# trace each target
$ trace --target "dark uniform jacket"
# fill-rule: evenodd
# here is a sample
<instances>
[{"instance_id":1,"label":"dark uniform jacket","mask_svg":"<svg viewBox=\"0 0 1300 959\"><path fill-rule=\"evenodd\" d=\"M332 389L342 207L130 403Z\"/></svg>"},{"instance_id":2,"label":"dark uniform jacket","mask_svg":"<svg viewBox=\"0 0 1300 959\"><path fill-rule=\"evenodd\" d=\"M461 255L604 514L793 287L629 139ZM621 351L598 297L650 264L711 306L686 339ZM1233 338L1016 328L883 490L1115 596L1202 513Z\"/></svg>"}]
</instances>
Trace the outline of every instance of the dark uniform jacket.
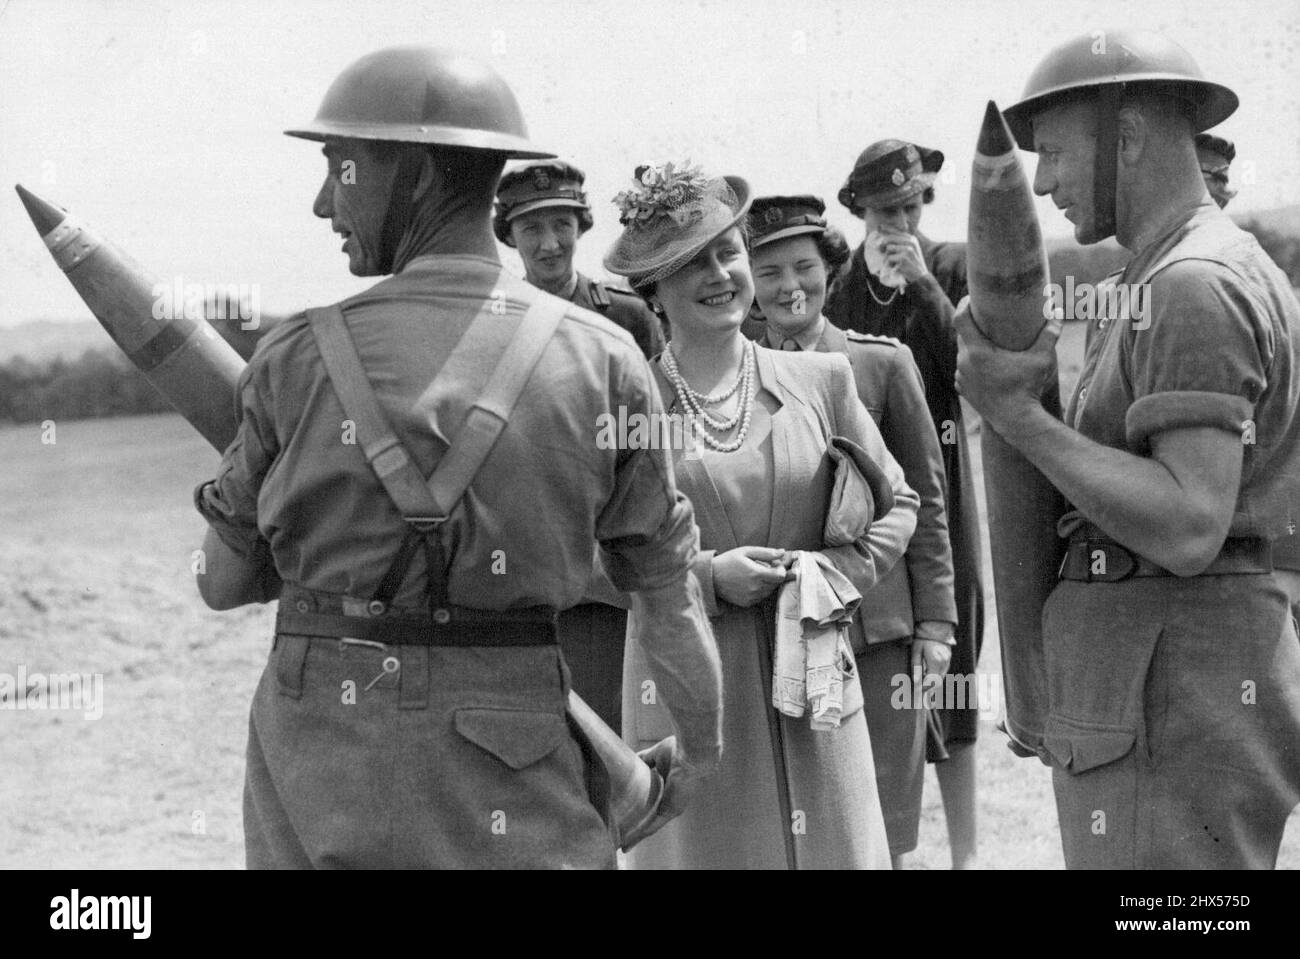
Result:
<instances>
[{"instance_id":1,"label":"dark uniform jacket","mask_svg":"<svg viewBox=\"0 0 1300 959\"><path fill-rule=\"evenodd\" d=\"M853 368L859 397L880 429L886 445L902 466L907 483L921 496L918 524L904 558L879 582L862 608L862 619L868 644L911 636L918 621L956 623L957 614L953 591L953 566L946 511L943 461L939 439L928 414L921 378L909 348L896 339L842 331L828 322L816 347L818 352L837 352L847 355Z\"/></svg>"},{"instance_id":2,"label":"dark uniform jacket","mask_svg":"<svg viewBox=\"0 0 1300 959\"><path fill-rule=\"evenodd\" d=\"M824 313L831 323L846 331L895 337L910 347L925 384L927 402L937 423L951 415L960 419L960 408L955 386L957 339L952 320L956 304L966 293L965 247L961 244L936 243L918 235L928 275L911 284L886 306L879 305L871 294L888 301L895 292L870 279L861 245L857 248L828 291Z\"/></svg>"},{"instance_id":3,"label":"dark uniform jacket","mask_svg":"<svg viewBox=\"0 0 1300 959\"><path fill-rule=\"evenodd\" d=\"M663 350L665 342L658 319L638 294L606 285L578 273L576 289L570 300L576 305L593 311L607 318L630 333L647 359L652 358Z\"/></svg>"},{"instance_id":4,"label":"dark uniform jacket","mask_svg":"<svg viewBox=\"0 0 1300 959\"><path fill-rule=\"evenodd\" d=\"M967 292L964 244L940 243L918 236L929 274L896 295L870 278L861 245L829 288L824 314L831 323L846 331L895 337L910 348L924 383L926 402L940 440L946 482L948 523L953 556L958 624L951 673L961 675L974 674L982 642L984 617L978 512L960 398L955 389L957 339L952 320L956 304ZM975 711L942 711L949 743L975 740L977 728ZM876 298L890 302L885 307Z\"/></svg>"}]
</instances>

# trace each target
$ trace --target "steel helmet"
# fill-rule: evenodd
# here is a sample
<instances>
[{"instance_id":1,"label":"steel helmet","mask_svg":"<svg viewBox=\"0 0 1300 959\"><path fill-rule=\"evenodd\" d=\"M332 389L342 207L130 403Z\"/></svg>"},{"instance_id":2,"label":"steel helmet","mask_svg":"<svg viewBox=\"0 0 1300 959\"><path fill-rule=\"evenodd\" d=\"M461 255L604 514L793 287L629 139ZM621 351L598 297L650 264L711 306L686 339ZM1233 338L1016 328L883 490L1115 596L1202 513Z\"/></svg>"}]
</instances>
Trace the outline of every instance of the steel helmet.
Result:
<instances>
[{"instance_id":1,"label":"steel helmet","mask_svg":"<svg viewBox=\"0 0 1300 959\"><path fill-rule=\"evenodd\" d=\"M1191 104L1194 133L1213 127L1233 113L1239 104L1236 94L1225 86L1205 80L1196 62L1182 47L1155 32L1135 30L1096 31L1069 41L1052 50L1036 67L1025 86L1021 100L1002 112L1020 148L1033 150L1032 115L1066 92L1112 85L1128 86L1136 84L1180 97Z\"/></svg>"},{"instance_id":2,"label":"steel helmet","mask_svg":"<svg viewBox=\"0 0 1300 959\"><path fill-rule=\"evenodd\" d=\"M486 63L455 51L423 46L386 48L364 56L347 67L330 86L313 121L302 127L285 131L288 135L318 141L331 137L449 146L499 152L510 158L547 158L555 156L530 142L518 103L504 80Z\"/></svg>"},{"instance_id":3,"label":"steel helmet","mask_svg":"<svg viewBox=\"0 0 1300 959\"><path fill-rule=\"evenodd\" d=\"M1072 91L1095 91L1096 136L1093 197L1093 243L1116 233L1116 199L1118 132L1117 116L1126 92L1147 91L1173 95L1187 102L1194 133L1221 123L1238 108L1238 97L1227 87L1205 80L1195 60L1180 46L1155 32L1134 30L1094 31L1057 47L1042 60L1030 76L1020 101L1003 112L1011 131L1021 149L1034 150L1032 117Z\"/></svg>"}]
</instances>

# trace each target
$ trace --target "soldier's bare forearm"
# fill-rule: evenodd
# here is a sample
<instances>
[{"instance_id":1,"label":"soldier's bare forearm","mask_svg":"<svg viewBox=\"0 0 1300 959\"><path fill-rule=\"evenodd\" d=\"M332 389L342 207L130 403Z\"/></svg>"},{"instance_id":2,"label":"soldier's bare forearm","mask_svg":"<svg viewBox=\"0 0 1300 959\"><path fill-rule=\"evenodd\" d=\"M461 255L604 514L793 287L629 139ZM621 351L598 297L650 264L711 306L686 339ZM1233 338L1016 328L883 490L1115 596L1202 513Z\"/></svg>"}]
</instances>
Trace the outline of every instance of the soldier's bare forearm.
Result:
<instances>
[{"instance_id":1,"label":"soldier's bare forearm","mask_svg":"<svg viewBox=\"0 0 1300 959\"><path fill-rule=\"evenodd\" d=\"M1210 563L1221 547L1227 534L1240 481L1242 458L1241 439L1225 431L1209 428L1178 429L1153 437L1153 457L1142 457L1094 442L1039 408L1028 410L1006 438L1026 455L1078 510L1115 540L1177 574L1194 575Z\"/></svg>"},{"instance_id":2,"label":"soldier's bare forearm","mask_svg":"<svg viewBox=\"0 0 1300 959\"><path fill-rule=\"evenodd\" d=\"M698 584L692 575L685 574L670 585L632 593L633 611L646 625L641 634L641 645L648 659L653 680L677 727L681 752L687 764L705 769L713 767L721 753L722 680L720 662Z\"/></svg>"}]
</instances>

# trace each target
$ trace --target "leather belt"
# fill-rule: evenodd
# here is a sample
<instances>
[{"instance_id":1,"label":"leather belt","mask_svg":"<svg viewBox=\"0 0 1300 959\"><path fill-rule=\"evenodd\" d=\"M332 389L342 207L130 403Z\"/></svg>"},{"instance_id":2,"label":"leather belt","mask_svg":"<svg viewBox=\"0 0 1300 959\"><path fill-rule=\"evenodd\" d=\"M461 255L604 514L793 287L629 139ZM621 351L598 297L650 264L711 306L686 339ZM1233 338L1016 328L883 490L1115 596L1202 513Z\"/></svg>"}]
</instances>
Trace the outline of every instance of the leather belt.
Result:
<instances>
[{"instance_id":1,"label":"leather belt","mask_svg":"<svg viewBox=\"0 0 1300 959\"><path fill-rule=\"evenodd\" d=\"M1070 536L1059 574L1059 579L1088 582L1119 582L1136 577L1171 577L1176 575L1093 530L1079 530ZM1271 573L1273 569L1271 558L1271 543L1262 537L1227 538L1219 554L1198 576Z\"/></svg>"},{"instance_id":2,"label":"leather belt","mask_svg":"<svg viewBox=\"0 0 1300 959\"><path fill-rule=\"evenodd\" d=\"M557 611L551 606L538 606L507 610L485 610L449 605L426 611L389 610L381 603L317 592L287 583L282 591L276 622L276 633L343 639L356 639L392 645L449 646L543 646L556 644Z\"/></svg>"}]
</instances>

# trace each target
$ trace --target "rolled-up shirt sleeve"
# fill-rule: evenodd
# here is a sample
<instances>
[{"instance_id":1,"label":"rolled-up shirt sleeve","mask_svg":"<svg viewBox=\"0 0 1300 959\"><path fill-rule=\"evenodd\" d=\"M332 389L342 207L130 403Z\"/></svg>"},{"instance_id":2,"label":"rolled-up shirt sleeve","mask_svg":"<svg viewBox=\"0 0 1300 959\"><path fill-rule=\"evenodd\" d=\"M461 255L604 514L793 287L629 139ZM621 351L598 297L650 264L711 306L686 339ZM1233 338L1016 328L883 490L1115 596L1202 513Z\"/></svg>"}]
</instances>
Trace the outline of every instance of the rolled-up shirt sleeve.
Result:
<instances>
[{"instance_id":1,"label":"rolled-up shirt sleeve","mask_svg":"<svg viewBox=\"0 0 1300 959\"><path fill-rule=\"evenodd\" d=\"M618 449L613 493L596 520L596 537L602 547L604 565L611 581L619 590L632 591L662 587L679 579L690 567L696 556L698 535L690 502L676 487L670 450L657 443L645 444L651 448ZM649 366L643 358L637 357L638 362L628 362L613 386L613 416L618 417L620 404L626 406L628 422L638 415L646 416L656 435L665 412Z\"/></svg>"},{"instance_id":2,"label":"rolled-up shirt sleeve","mask_svg":"<svg viewBox=\"0 0 1300 959\"><path fill-rule=\"evenodd\" d=\"M202 484L195 490L195 505L222 541L240 556L259 563L267 557L269 548L258 527L257 503L262 482L277 452L277 446L265 405L266 393L258 387L265 379L265 367L258 356L242 373L237 386L237 399L241 420L237 434L224 453L215 479Z\"/></svg>"},{"instance_id":3,"label":"rolled-up shirt sleeve","mask_svg":"<svg viewBox=\"0 0 1300 959\"><path fill-rule=\"evenodd\" d=\"M1265 334L1268 326L1256 320L1260 310L1230 269L1203 261L1180 261L1158 273L1144 293L1148 298L1145 316L1138 315L1128 339L1128 367L1134 400L1125 419L1126 440L1131 448L1145 453L1153 435L1172 429L1210 427L1241 433L1265 388L1272 349Z\"/></svg>"}]
</instances>

